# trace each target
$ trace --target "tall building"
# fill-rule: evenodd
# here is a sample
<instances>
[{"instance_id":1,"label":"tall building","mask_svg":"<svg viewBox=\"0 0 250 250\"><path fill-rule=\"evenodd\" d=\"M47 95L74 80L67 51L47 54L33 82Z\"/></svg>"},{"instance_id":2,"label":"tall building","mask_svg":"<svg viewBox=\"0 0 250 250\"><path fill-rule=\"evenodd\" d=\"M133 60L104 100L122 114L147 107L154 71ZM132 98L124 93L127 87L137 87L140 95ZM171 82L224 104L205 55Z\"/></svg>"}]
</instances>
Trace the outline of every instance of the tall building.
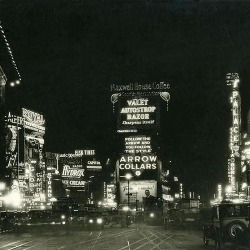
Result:
<instances>
[{"instance_id":1,"label":"tall building","mask_svg":"<svg viewBox=\"0 0 250 250\"><path fill-rule=\"evenodd\" d=\"M28 207L34 205L34 201L38 203L38 207L43 202L45 202L45 171L44 148L45 122L43 115L23 108L20 116L13 115L9 113L7 117L6 147L7 167L11 174L10 191L18 191Z\"/></svg>"},{"instance_id":2,"label":"tall building","mask_svg":"<svg viewBox=\"0 0 250 250\"><path fill-rule=\"evenodd\" d=\"M116 178L117 202L121 205L139 208L143 205L143 202L148 196L162 198L162 162L160 152L159 138L160 130L160 102L168 103L171 95L167 92L171 85L164 82L154 83L144 84L132 83L121 85L111 84L111 101L113 104L113 111L115 114L116 124L114 128L114 137L117 145L116 152Z\"/></svg>"}]
</instances>

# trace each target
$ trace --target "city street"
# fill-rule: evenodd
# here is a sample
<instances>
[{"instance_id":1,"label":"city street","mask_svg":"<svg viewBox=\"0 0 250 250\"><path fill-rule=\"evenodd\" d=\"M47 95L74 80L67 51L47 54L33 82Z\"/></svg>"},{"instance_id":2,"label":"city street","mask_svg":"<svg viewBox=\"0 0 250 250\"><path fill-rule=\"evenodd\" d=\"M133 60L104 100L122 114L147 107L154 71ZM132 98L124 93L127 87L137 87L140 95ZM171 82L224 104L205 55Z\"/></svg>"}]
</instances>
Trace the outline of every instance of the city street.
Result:
<instances>
[{"instance_id":1,"label":"city street","mask_svg":"<svg viewBox=\"0 0 250 250\"><path fill-rule=\"evenodd\" d=\"M204 246L202 240L202 235L201 231L183 230L167 230L163 227L157 226L148 226L140 224L134 224L127 228L121 228L117 226L111 228L107 226L102 230L97 229L90 231L83 230L73 231L69 233L64 231L56 232L49 231L45 232L23 233L25 234L16 235L11 233L0 235L0 249L6 250L17 249L42 249L67 249L71 250L82 249L103 249L124 250L128 249L132 250L142 249L140 250L153 249L190 249L194 250L203 249L214 249L214 242L210 242L209 246ZM236 249L228 246L222 249Z\"/></svg>"},{"instance_id":2,"label":"city street","mask_svg":"<svg viewBox=\"0 0 250 250\"><path fill-rule=\"evenodd\" d=\"M69 233L62 231L55 233L51 231L47 232L26 233L18 235L12 234L3 234L0 236L1 244L0 249L4 249L8 250L15 249L69 249L73 250L80 249L112 249L116 250L137 249L194 249L202 249L203 247L201 233L192 231L176 230L172 231L164 229L164 227L147 226L140 224L135 224L127 228L121 228L118 226L111 228L106 225L104 230L95 229L91 231L72 231Z\"/></svg>"}]
</instances>

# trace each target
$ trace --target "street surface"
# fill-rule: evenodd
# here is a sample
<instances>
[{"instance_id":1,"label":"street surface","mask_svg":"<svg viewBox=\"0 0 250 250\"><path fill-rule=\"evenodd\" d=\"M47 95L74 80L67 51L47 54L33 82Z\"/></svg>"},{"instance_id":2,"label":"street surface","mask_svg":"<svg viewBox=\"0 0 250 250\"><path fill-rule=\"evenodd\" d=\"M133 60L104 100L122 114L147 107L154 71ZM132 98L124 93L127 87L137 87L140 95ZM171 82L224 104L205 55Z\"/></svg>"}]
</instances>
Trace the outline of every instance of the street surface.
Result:
<instances>
[{"instance_id":1,"label":"street surface","mask_svg":"<svg viewBox=\"0 0 250 250\"><path fill-rule=\"evenodd\" d=\"M141 224L134 224L127 228L122 228L118 226L111 227L107 226L103 229L85 230L73 230L68 233L66 231L62 230L56 232L51 230L43 231L41 229L30 233L24 233L20 234L8 233L0 234L0 250L17 250L21 249L25 250L29 249L42 250L62 249L69 250L79 250L83 249L94 250L132 250L171 249L184 249L189 250L208 249L215 249L214 242L210 242L209 246L204 246L203 244L201 231L187 230L168 230L163 227L157 226L148 226ZM231 247L223 247L223 249L235 249L235 247Z\"/></svg>"}]
</instances>

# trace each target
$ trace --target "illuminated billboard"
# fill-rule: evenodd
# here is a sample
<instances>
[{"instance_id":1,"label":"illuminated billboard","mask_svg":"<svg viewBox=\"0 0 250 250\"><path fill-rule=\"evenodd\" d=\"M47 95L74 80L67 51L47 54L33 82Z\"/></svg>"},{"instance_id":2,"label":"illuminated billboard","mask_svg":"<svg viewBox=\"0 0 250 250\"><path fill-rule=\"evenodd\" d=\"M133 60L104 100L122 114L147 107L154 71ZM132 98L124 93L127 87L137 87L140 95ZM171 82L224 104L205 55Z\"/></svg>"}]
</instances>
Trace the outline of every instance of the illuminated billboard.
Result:
<instances>
[{"instance_id":1,"label":"illuminated billboard","mask_svg":"<svg viewBox=\"0 0 250 250\"><path fill-rule=\"evenodd\" d=\"M136 181L131 180L130 182L129 180L129 189L130 199L129 197L130 203L135 203L137 199L140 203L141 202L143 201L143 197L146 197L145 192L147 190L149 190L151 196L153 196L157 197L157 181L152 180ZM127 203L128 201L128 183L127 181L124 181L120 182L120 202L123 203Z\"/></svg>"},{"instance_id":2,"label":"illuminated billboard","mask_svg":"<svg viewBox=\"0 0 250 250\"><path fill-rule=\"evenodd\" d=\"M159 110L158 99L154 97L121 97L118 101L118 113L117 130L143 129L156 128L159 124Z\"/></svg>"},{"instance_id":3,"label":"illuminated billboard","mask_svg":"<svg viewBox=\"0 0 250 250\"><path fill-rule=\"evenodd\" d=\"M130 92L134 93L133 91L137 92L138 91L148 91L146 92L153 91L162 91L170 89L170 84L165 82L155 82L151 83L142 83L144 84L137 83L119 84L112 84L110 89L112 93L113 92L121 92L119 93L126 92Z\"/></svg>"},{"instance_id":4,"label":"illuminated billboard","mask_svg":"<svg viewBox=\"0 0 250 250\"><path fill-rule=\"evenodd\" d=\"M240 166L240 162L239 160L240 156L241 134L241 99L239 91L239 75L236 73L230 73L228 74L227 75L227 85L230 85L232 90L230 98L230 101L232 109L231 108L232 114L232 125L230 129L229 146L230 152L230 156L228 160L228 172L229 184L230 184L232 188L232 192L236 192L236 184L237 180L239 177L237 176L237 172L239 172Z\"/></svg>"},{"instance_id":5,"label":"illuminated billboard","mask_svg":"<svg viewBox=\"0 0 250 250\"><path fill-rule=\"evenodd\" d=\"M68 188L76 187L79 188L84 188L85 184L85 179L84 181L85 175L85 170L83 167L82 160L82 156L73 154L60 154L58 163L59 169L60 174L62 178L62 183Z\"/></svg>"},{"instance_id":6,"label":"illuminated billboard","mask_svg":"<svg viewBox=\"0 0 250 250\"><path fill-rule=\"evenodd\" d=\"M151 141L151 137L149 136L144 136L138 135L134 136L124 137L124 143L125 147L124 152L127 153L131 154L142 153L150 153L152 152Z\"/></svg>"},{"instance_id":7,"label":"illuminated billboard","mask_svg":"<svg viewBox=\"0 0 250 250\"><path fill-rule=\"evenodd\" d=\"M158 162L158 158L156 154L142 154L136 155L126 154L122 154L119 159L117 169L119 173L120 179L121 180L128 173L129 173L136 178L142 180L148 179L155 180L157 179L158 170L159 166Z\"/></svg>"},{"instance_id":8,"label":"illuminated billboard","mask_svg":"<svg viewBox=\"0 0 250 250\"><path fill-rule=\"evenodd\" d=\"M101 161L95 160L89 160L87 161L87 165L86 167L87 171L100 171L102 170L102 166L100 162Z\"/></svg>"}]
</instances>

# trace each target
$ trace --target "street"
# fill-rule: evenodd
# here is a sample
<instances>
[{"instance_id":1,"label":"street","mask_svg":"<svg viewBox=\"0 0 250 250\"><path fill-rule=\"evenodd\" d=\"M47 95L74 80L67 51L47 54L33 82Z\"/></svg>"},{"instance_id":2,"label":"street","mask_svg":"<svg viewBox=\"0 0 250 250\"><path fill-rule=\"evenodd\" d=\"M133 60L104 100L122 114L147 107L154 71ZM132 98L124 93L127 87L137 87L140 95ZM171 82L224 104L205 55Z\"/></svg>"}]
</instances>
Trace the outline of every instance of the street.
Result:
<instances>
[{"instance_id":1,"label":"street","mask_svg":"<svg viewBox=\"0 0 250 250\"><path fill-rule=\"evenodd\" d=\"M194 250L203 249L214 249L214 242L210 242L209 246L204 246L203 244L201 231L186 230L168 230L163 227L157 226L148 226L141 224L133 224L128 228L122 228L118 226L111 227L107 226L102 230L96 229L91 231L83 230L74 230L68 233L62 230L57 232L50 231L42 232L40 230L30 233L25 233L17 235L13 233L0 234L0 250L24 249L65 249L74 250L87 249L96 250L100 249L125 250L135 250L142 249L140 250L155 249L190 249Z\"/></svg>"}]
</instances>

